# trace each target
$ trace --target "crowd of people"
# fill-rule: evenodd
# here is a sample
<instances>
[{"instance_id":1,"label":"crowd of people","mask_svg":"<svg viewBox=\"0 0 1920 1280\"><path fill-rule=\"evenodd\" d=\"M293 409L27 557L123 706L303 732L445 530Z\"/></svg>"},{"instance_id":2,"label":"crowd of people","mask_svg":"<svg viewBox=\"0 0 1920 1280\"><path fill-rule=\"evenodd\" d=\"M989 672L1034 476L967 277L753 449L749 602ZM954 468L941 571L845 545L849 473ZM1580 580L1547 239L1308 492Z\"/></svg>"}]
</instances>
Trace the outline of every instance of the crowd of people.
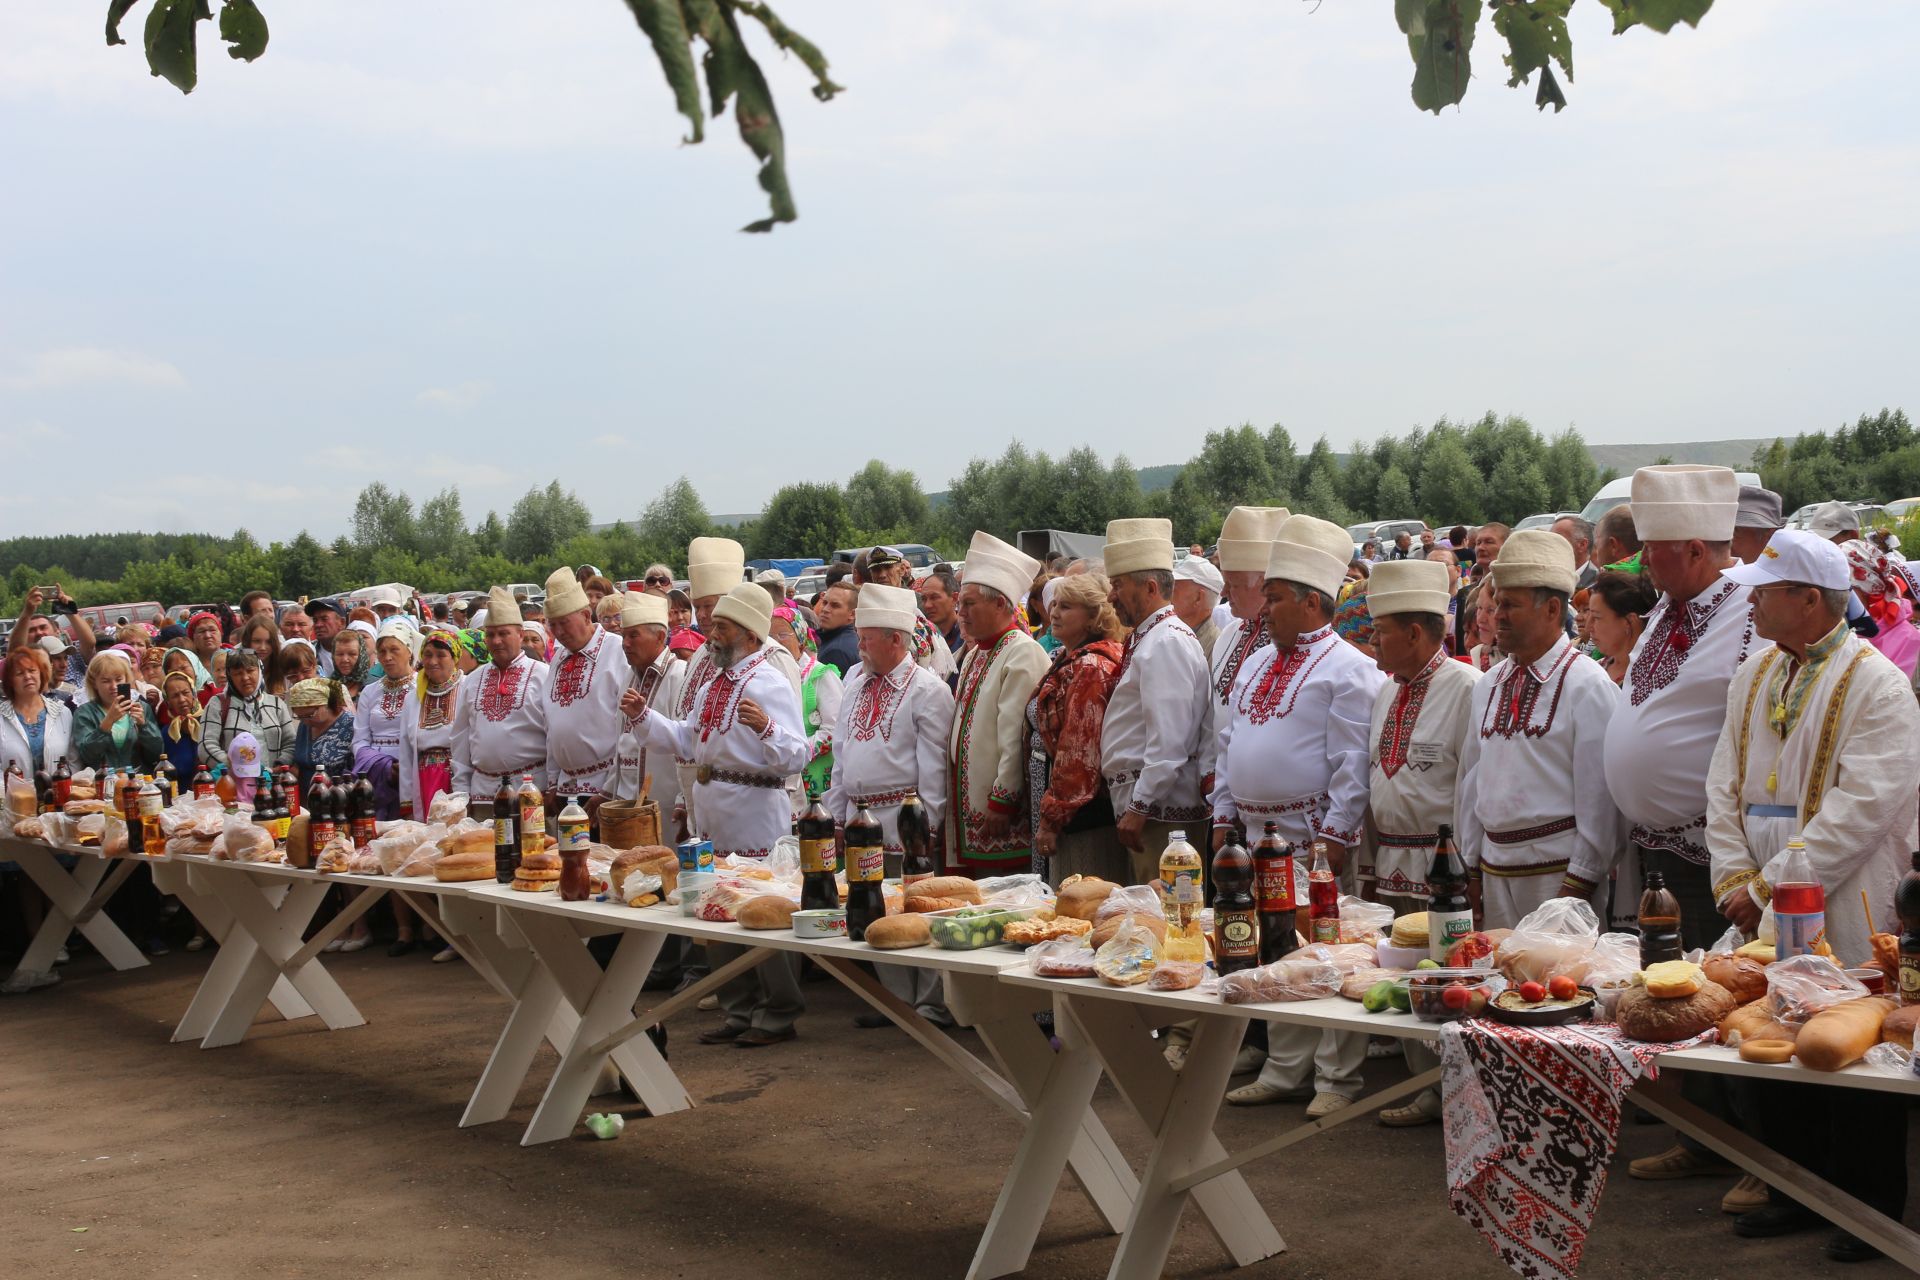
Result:
<instances>
[{"instance_id":1,"label":"crowd of people","mask_svg":"<svg viewBox=\"0 0 1920 1280\"><path fill-rule=\"evenodd\" d=\"M1594 524L1569 516L1544 529L1451 528L1357 549L1345 528L1279 507L1235 507L1214 546L1176 549L1165 519L1114 520L1099 559L1037 559L982 531L961 561L920 575L891 547L831 567L817 596L795 600L777 572L749 580L739 543L695 538L681 589L666 565L649 566L641 592L623 592L590 567L557 569L538 604L496 586L474 612L385 595L349 612L326 600L283 609L254 592L231 619L202 611L179 625L62 633L31 592L6 659L0 755L31 773L67 756L75 767L222 769L236 734L250 733L270 763L368 776L383 819L421 813L444 791L482 799L530 774L548 796L656 802L671 833L711 839L717 854L764 858L816 796L842 825L864 805L898 853L901 804L912 796L939 833L947 867L979 876L1026 870L1143 883L1176 832L1220 846L1264 833L1323 849L1347 888L1404 912L1420 910L1439 828L1454 829L1480 928L1509 928L1553 897L1578 897L1613 926L1631 928L1643 873L1658 870L1681 901L1687 947L1755 931L1767 896L1769 863L1801 834L1827 889L1827 937L1839 955L1865 955L1920 831L1920 729L1911 576L1885 533L1863 533L1845 504L1827 504L1806 531L1782 529L1779 498L1713 466L1653 466L1634 474L1631 499ZM1689 1072L1689 1096L1897 1218L1905 1201L1904 1109L1882 1093L1800 1087L1791 1101ZM1312 1119L1337 1113L1359 1094L1367 1037L1274 1025L1242 1048L1232 1104L1304 1101ZM758 1047L790 1040L805 1006L795 956L784 951L725 986L703 1043ZM1749 1177L1723 1198L1743 1235L1776 1235L1818 1220ZM1631 1166L1635 1177L1733 1176L1710 1152L1682 1145ZM882 978L932 1022L951 1023L927 971L881 965ZM668 986L729 956L668 946L652 982ZM1437 1120L1440 1101L1430 1093L1380 1115L1393 1127ZM426 939L421 922L395 918L395 955ZM1828 1245L1836 1259L1871 1252L1845 1237ZM1828 1140L1853 1134L1843 1161Z\"/></svg>"}]
</instances>

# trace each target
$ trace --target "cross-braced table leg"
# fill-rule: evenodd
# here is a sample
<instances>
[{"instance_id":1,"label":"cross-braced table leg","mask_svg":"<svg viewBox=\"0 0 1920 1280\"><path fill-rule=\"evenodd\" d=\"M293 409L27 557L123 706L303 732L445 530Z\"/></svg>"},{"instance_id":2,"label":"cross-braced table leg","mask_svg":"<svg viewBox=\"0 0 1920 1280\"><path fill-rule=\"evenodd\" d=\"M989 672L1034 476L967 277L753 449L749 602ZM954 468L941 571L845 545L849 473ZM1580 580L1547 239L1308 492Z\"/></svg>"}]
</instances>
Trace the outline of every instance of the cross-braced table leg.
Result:
<instances>
[{"instance_id":1,"label":"cross-braced table leg","mask_svg":"<svg viewBox=\"0 0 1920 1280\"><path fill-rule=\"evenodd\" d=\"M47 897L50 904L42 924L15 970L30 973L51 972L57 955L75 929L118 971L148 965L148 960L101 908L139 865L136 860L84 855L71 873L60 865L52 849L22 845L10 848L8 854Z\"/></svg>"},{"instance_id":2,"label":"cross-braced table leg","mask_svg":"<svg viewBox=\"0 0 1920 1280\"><path fill-rule=\"evenodd\" d=\"M292 883L277 906L271 899L274 887L237 869L206 872L204 881L233 918L231 937L240 933L252 944L251 953L236 967L240 970L201 1044L203 1048L221 1047L241 1041L279 977L284 976L331 1030L363 1025L365 1019L321 964L316 953L325 941L303 942L303 935L331 886L321 879ZM384 891L369 889L350 905L363 913L372 904L366 900ZM227 960L228 944L223 944L220 960Z\"/></svg>"}]
</instances>

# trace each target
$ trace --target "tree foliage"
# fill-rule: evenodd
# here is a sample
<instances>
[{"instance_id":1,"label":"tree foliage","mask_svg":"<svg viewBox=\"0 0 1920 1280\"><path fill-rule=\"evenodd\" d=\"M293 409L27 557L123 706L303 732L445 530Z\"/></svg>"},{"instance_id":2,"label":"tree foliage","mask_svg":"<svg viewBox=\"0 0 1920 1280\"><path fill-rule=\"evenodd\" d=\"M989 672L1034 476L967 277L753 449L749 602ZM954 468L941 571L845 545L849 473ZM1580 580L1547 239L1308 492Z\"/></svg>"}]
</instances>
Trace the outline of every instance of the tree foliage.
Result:
<instances>
[{"instance_id":1,"label":"tree foliage","mask_svg":"<svg viewBox=\"0 0 1920 1280\"><path fill-rule=\"evenodd\" d=\"M587 533L591 524L591 515L585 503L554 480L546 488L533 487L513 506L506 523L502 550L509 559L530 563L578 535Z\"/></svg>"},{"instance_id":2,"label":"tree foliage","mask_svg":"<svg viewBox=\"0 0 1920 1280\"><path fill-rule=\"evenodd\" d=\"M1920 495L1920 439L1904 410L1884 408L1874 415L1862 414L1851 427L1842 426L1830 435L1818 431L1801 435L1791 445L1779 440L1756 450L1752 464L1766 487L1782 494L1783 510L1789 512L1809 503L1837 499L1881 502Z\"/></svg>"}]
</instances>

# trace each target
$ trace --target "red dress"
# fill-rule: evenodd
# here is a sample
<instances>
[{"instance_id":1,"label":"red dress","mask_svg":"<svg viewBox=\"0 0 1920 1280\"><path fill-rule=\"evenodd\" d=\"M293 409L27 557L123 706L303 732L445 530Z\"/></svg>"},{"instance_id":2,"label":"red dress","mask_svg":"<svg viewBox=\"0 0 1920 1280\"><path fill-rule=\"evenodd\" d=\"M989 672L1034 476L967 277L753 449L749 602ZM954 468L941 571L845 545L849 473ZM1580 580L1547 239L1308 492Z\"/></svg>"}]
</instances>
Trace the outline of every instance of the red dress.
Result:
<instances>
[{"instance_id":1,"label":"red dress","mask_svg":"<svg viewBox=\"0 0 1920 1280\"><path fill-rule=\"evenodd\" d=\"M1049 760L1046 785L1037 807L1037 822L1056 833L1065 832L1078 814L1104 793L1105 785L1101 770L1101 739L1106 707L1120 673L1124 649L1117 640L1097 640L1058 654L1036 689L1029 716L1028 758L1043 753Z\"/></svg>"}]
</instances>

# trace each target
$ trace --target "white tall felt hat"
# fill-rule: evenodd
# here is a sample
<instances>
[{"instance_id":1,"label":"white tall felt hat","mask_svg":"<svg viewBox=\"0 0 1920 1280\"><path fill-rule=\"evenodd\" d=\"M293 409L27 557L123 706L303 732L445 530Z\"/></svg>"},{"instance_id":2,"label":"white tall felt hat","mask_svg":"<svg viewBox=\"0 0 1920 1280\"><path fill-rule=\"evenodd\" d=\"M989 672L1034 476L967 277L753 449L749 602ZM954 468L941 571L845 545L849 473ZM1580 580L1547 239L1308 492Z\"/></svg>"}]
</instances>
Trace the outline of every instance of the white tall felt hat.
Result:
<instances>
[{"instance_id":1,"label":"white tall felt hat","mask_svg":"<svg viewBox=\"0 0 1920 1280\"><path fill-rule=\"evenodd\" d=\"M914 630L917 616L917 598L914 591L868 582L861 587L858 597L855 618L856 628L885 628L910 633Z\"/></svg>"},{"instance_id":2,"label":"white tall felt hat","mask_svg":"<svg viewBox=\"0 0 1920 1280\"><path fill-rule=\"evenodd\" d=\"M768 637L772 616L772 601L767 591L756 584L742 582L731 589L713 610L713 617L726 619L748 631L757 639L764 642Z\"/></svg>"},{"instance_id":3,"label":"white tall felt hat","mask_svg":"<svg viewBox=\"0 0 1920 1280\"><path fill-rule=\"evenodd\" d=\"M988 587L1001 593L1017 608L1024 603L1041 563L1001 540L983 531L975 531L964 565L964 581Z\"/></svg>"},{"instance_id":4,"label":"white tall felt hat","mask_svg":"<svg viewBox=\"0 0 1920 1280\"><path fill-rule=\"evenodd\" d=\"M1286 507L1237 506L1229 512L1223 524L1218 541L1219 568L1224 572L1264 572L1268 565L1272 541L1291 513Z\"/></svg>"},{"instance_id":5,"label":"white tall felt hat","mask_svg":"<svg viewBox=\"0 0 1920 1280\"><path fill-rule=\"evenodd\" d=\"M524 620L518 602L504 586L494 586L490 589L486 613L486 626L511 625L520 626Z\"/></svg>"},{"instance_id":6,"label":"white tall felt hat","mask_svg":"<svg viewBox=\"0 0 1920 1280\"><path fill-rule=\"evenodd\" d=\"M1174 561L1171 521L1163 518L1128 518L1112 520L1108 524L1103 559L1107 574L1111 577L1127 573L1156 570L1171 571Z\"/></svg>"},{"instance_id":7,"label":"white tall felt hat","mask_svg":"<svg viewBox=\"0 0 1920 1280\"><path fill-rule=\"evenodd\" d=\"M1631 484L1631 509L1636 532L1642 541L1688 541L1724 542L1731 539L1739 503L1739 484L1734 472L1726 467L1682 464L1641 467L1634 472Z\"/></svg>"},{"instance_id":8,"label":"white tall felt hat","mask_svg":"<svg viewBox=\"0 0 1920 1280\"><path fill-rule=\"evenodd\" d=\"M621 598L620 622L622 629L638 625L657 625L663 627L668 626L668 611L666 599L657 595L627 592Z\"/></svg>"},{"instance_id":9,"label":"white tall felt hat","mask_svg":"<svg viewBox=\"0 0 1920 1280\"><path fill-rule=\"evenodd\" d=\"M1328 521L1307 515L1291 515L1281 526L1272 545L1266 569L1266 577L1305 585L1332 597L1337 595L1344 580L1346 569L1353 557L1353 540L1345 529Z\"/></svg>"},{"instance_id":10,"label":"white tall felt hat","mask_svg":"<svg viewBox=\"0 0 1920 1280\"><path fill-rule=\"evenodd\" d=\"M1572 595L1577 579L1571 543L1546 528L1517 531L1508 537L1492 567L1493 583L1497 589L1533 587L1548 588Z\"/></svg>"},{"instance_id":11,"label":"white tall felt hat","mask_svg":"<svg viewBox=\"0 0 1920 1280\"><path fill-rule=\"evenodd\" d=\"M550 574L546 581L546 599L544 603L544 611L549 619L589 608L589 601L572 568L563 566Z\"/></svg>"},{"instance_id":12,"label":"white tall felt hat","mask_svg":"<svg viewBox=\"0 0 1920 1280\"><path fill-rule=\"evenodd\" d=\"M1372 616L1376 618L1400 613L1427 613L1445 615L1448 610L1450 577L1445 564L1426 560L1387 561L1375 566L1369 580L1366 598Z\"/></svg>"},{"instance_id":13,"label":"white tall felt hat","mask_svg":"<svg viewBox=\"0 0 1920 1280\"><path fill-rule=\"evenodd\" d=\"M723 595L741 582L745 567L744 550L738 542L731 539L712 537L698 537L689 543L689 599L696 600Z\"/></svg>"}]
</instances>

